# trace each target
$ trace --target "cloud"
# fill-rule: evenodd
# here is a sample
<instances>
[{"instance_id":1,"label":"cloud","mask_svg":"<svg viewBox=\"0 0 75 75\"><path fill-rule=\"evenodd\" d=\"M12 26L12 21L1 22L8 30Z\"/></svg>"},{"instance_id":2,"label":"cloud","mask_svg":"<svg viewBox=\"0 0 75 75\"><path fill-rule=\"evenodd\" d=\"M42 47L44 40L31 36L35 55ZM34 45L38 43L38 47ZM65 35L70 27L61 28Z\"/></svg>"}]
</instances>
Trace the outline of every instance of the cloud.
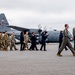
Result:
<instances>
[{"instance_id":1,"label":"cloud","mask_svg":"<svg viewBox=\"0 0 75 75\"><path fill-rule=\"evenodd\" d=\"M65 12L67 10L72 10L72 7L74 10L75 3L74 5L75 1L75 0L67 0L69 1L61 0L3 0L1 1L0 2L0 7L8 9L18 9L31 10L42 12L47 12L45 13L50 12L57 12L57 13L61 12Z\"/></svg>"},{"instance_id":2,"label":"cloud","mask_svg":"<svg viewBox=\"0 0 75 75\"><path fill-rule=\"evenodd\" d=\"M33 28L37 27L38 24L41 24L43 26L47 26L48 28L53 27L51 28L56 28L61 29L62 27L64 28L63 24L64 25L66 23L70 24L71 26L71 28L73 28L75 23L74 21L75 19L75 13L74 8L75 10L74 6L75 8L75 0L67 0L69 1L61 0L3 0L1 1L0 2L0 11L1 13L5 13L6 16L10 24L17 25L17 26L30 27L35 27Z\"/></svg>"}]
</instances>

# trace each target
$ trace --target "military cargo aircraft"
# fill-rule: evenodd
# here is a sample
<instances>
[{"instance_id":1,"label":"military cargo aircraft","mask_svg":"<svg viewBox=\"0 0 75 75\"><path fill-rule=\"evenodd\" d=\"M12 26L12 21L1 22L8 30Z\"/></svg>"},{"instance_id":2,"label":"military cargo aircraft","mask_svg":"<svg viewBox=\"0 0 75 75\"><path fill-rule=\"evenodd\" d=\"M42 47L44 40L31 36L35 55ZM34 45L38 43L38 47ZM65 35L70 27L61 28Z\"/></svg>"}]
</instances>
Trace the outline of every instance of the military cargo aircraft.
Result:
<instances>
[{"instance_id":1,"label":"military cargo aircraft","mask_svg":"<svg viewBox=\"0 0 75 75\"><path fill-rule=\"evenodd\" d=\"M34 28L32 29L20 27L11 25L9 25L8 20L7 21L6 17L4 13L1 13L0 16L0 32L5 32L7 30L10 35L11 35L12 32L15 32L15 35L16 39L20 40L20 35L21 31L25 31L24 32L28 31L29 33L29 37L33 31L34 33L35 31L36 38L37 36L37 41L39 42L41 38L42 29L41 28L35 29ZM54 42L59 42L59 37L60 31L56 30L51 30L53 31L47 31L48 36L46 40L46 42L50 43L51 42L56 43ZM71 37L72 37L71 33L70 36Z\"/></svg>"}]
</instances>

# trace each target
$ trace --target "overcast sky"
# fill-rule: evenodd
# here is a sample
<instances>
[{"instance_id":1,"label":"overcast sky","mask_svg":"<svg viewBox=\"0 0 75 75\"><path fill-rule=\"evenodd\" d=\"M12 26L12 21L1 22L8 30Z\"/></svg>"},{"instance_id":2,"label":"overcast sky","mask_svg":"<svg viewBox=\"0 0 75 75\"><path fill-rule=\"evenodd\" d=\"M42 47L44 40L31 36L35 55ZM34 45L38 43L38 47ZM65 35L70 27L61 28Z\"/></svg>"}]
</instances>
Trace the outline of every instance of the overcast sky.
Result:
<instances>
[{"instance_id":1,"label":"overcast sky","mask_svg":"<svg viewBox=\"0 0 75 75\"><path fill-rule=\"evenodd\" d=\"M44 27L45 25L49 31L50 28L51 29L56 29L60 30L64 29L64 24L66 23L70 25L70 32L75 25L75 0L0 0L0 13L5 13L6 16L8 20L9 24L18 26L22 27L33 28L38 28L38 26L40 23L43 29Z\"/></svg>"}]
</instances>

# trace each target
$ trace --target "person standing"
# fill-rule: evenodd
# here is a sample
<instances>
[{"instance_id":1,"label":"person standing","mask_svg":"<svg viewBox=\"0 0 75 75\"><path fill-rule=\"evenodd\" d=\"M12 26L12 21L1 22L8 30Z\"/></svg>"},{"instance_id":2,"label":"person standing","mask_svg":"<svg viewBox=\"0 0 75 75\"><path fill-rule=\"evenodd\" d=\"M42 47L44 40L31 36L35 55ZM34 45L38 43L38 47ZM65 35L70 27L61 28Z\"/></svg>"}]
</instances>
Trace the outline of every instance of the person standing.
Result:
<instances>
[{"instance_id":1,"label":"person standing","mask_svg":"<svg viewBox=\"0 0 75 75\"><path fill-rule=\"evenodd\" d=\"M19 50L16 48L15 41L16 43L15 38L15 33L13 32L10 39L11 40L10 51L12 51L13 46L15 50Z\"/></svg>"},{"instance_id":2,"label":"person standing","mask_svg":"<svg viewBox=\"0 0 75 75\"><path fill-rule=\"evenodd\" d=\"M46 51L46 39L48 35L47 36L45 30L42 34L41 45L40 51L41 49L41 52L43 47L44 47L44 51Z\"/></svg>"},{"instance_id":3,"label":"person standing","mask_svg":"<svg viewBox=\"0 0 75 75\"><path fill-rule=\"evenodd\" d=\"M32 32L32 35L30 40L31 42L30 51L32 48L32 50L36 49L38 51L36 44L37 44L36 41L37 39L34 32Z\"/></svg>"},{"instance_id":4,"label":"person standing","mask_svg":"<svg viewBox=\"0 0 75 75\"><path fill-rule=\"evenodd\" d=\"M74 51L75 49L75 26L73 29L73 34L74 46Z\"/></svg>"},{"instance_id":5,"label":"person standing","mask_svg":"<svg viewBox=\"0 0 75 75\"><path fill-rule=\"evenodd\" d=\"M60 31L59 40L59 48L60 48L62 43L63 37L63 31ZM65 47L66 52L68 50L66 46Z\"/></svg>"},{"instance_id":6,"label":"person standing","mask_svg":"<svg viewBox=\"0 0 75 75\"><path fill-rule=\"evenodd\" d=\"M24 32L22 31L20 35L20 42L21 46L20 47L20 51L24 50L24 45L25 47L24 42Z\"/></svg>"},{"instance_id":7,"label":"person standing","mask_svg":"<svg viewBox=\"0 0 75 75\"><path fill-rule=\"evenodd\" d=\"M10 42L11 42L9 33L8 36L8 45L10 48Z\"/></svg>"},{"instance_id":8,"label":"person standing","mask_svg":"<svg viewBox=\"0 0 75 75\"><path fill-rule=\"evenodd\" d=\"M0 32L0 50L3 50L2 41L3 41L2 32Z\"/></svg>"},{"instance_id":9,"label":"person standing","mask_svg":"<svg viewBox=\"0 0 75 75\"><path fill-rule=\"evenodd\" d=\"M8 32L6 30L5 33L3 37L3 43L5 52L6 51L8 50L8 39L9 41Z\"/></svg>"},{"instance_id":10,"label":"person standing","mask_svg":"<svg viewBox=\"0 0 75 75\"><path fill-rule=\"evenodd\" d=\"M71 39L68 34L69 34L68 27L69 29L69 25L67 24L65 24L65 28L63 32L63 40L61 46L58 51L57 54L57 56L62 56L61 53L65 47L67 45L73 54L73 56L75 56L75 52L70 42L70 38Z\"/></svg>"},{"instance_id":11,"label":"person standing","mask_svg":"<svg viewBox=\"0 0 75 75\"><path fill-rule=\"evenodd\" d=\"M26 34L24 36L25 48L25 50L28 50L28 46L29 36L27 31Z\"/></svg>"}]
</instances>

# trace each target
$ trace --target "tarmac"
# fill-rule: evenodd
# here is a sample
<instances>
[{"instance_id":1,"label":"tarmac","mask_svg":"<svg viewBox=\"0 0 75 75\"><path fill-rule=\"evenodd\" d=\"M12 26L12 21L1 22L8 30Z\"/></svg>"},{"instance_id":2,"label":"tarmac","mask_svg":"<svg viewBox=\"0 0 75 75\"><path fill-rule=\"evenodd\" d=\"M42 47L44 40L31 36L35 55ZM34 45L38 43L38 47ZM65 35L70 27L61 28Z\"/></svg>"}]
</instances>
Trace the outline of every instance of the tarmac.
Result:
<instances>
[{"instance_id":1,"label":"tarmac","mask_svg":"<svg viewBox=\"0 0 75 75\"><path fill-rule=\"evenodd\" d=\"M66 51L64 50L62 53L63 56L61 57L59 57L56 55L58 50L58 43L49 43L51 44L47 44L47 51L39 51L41 50L37 51L28 51L30 50L23 51L17 50L19 51L0 51L0 75L75 75L75 58L72 54L70 50ZM20 45L17 45L18 50L20 47ZM38 48L40 48L40 45L38 45Z\"/></svg>"}]
</instances>

